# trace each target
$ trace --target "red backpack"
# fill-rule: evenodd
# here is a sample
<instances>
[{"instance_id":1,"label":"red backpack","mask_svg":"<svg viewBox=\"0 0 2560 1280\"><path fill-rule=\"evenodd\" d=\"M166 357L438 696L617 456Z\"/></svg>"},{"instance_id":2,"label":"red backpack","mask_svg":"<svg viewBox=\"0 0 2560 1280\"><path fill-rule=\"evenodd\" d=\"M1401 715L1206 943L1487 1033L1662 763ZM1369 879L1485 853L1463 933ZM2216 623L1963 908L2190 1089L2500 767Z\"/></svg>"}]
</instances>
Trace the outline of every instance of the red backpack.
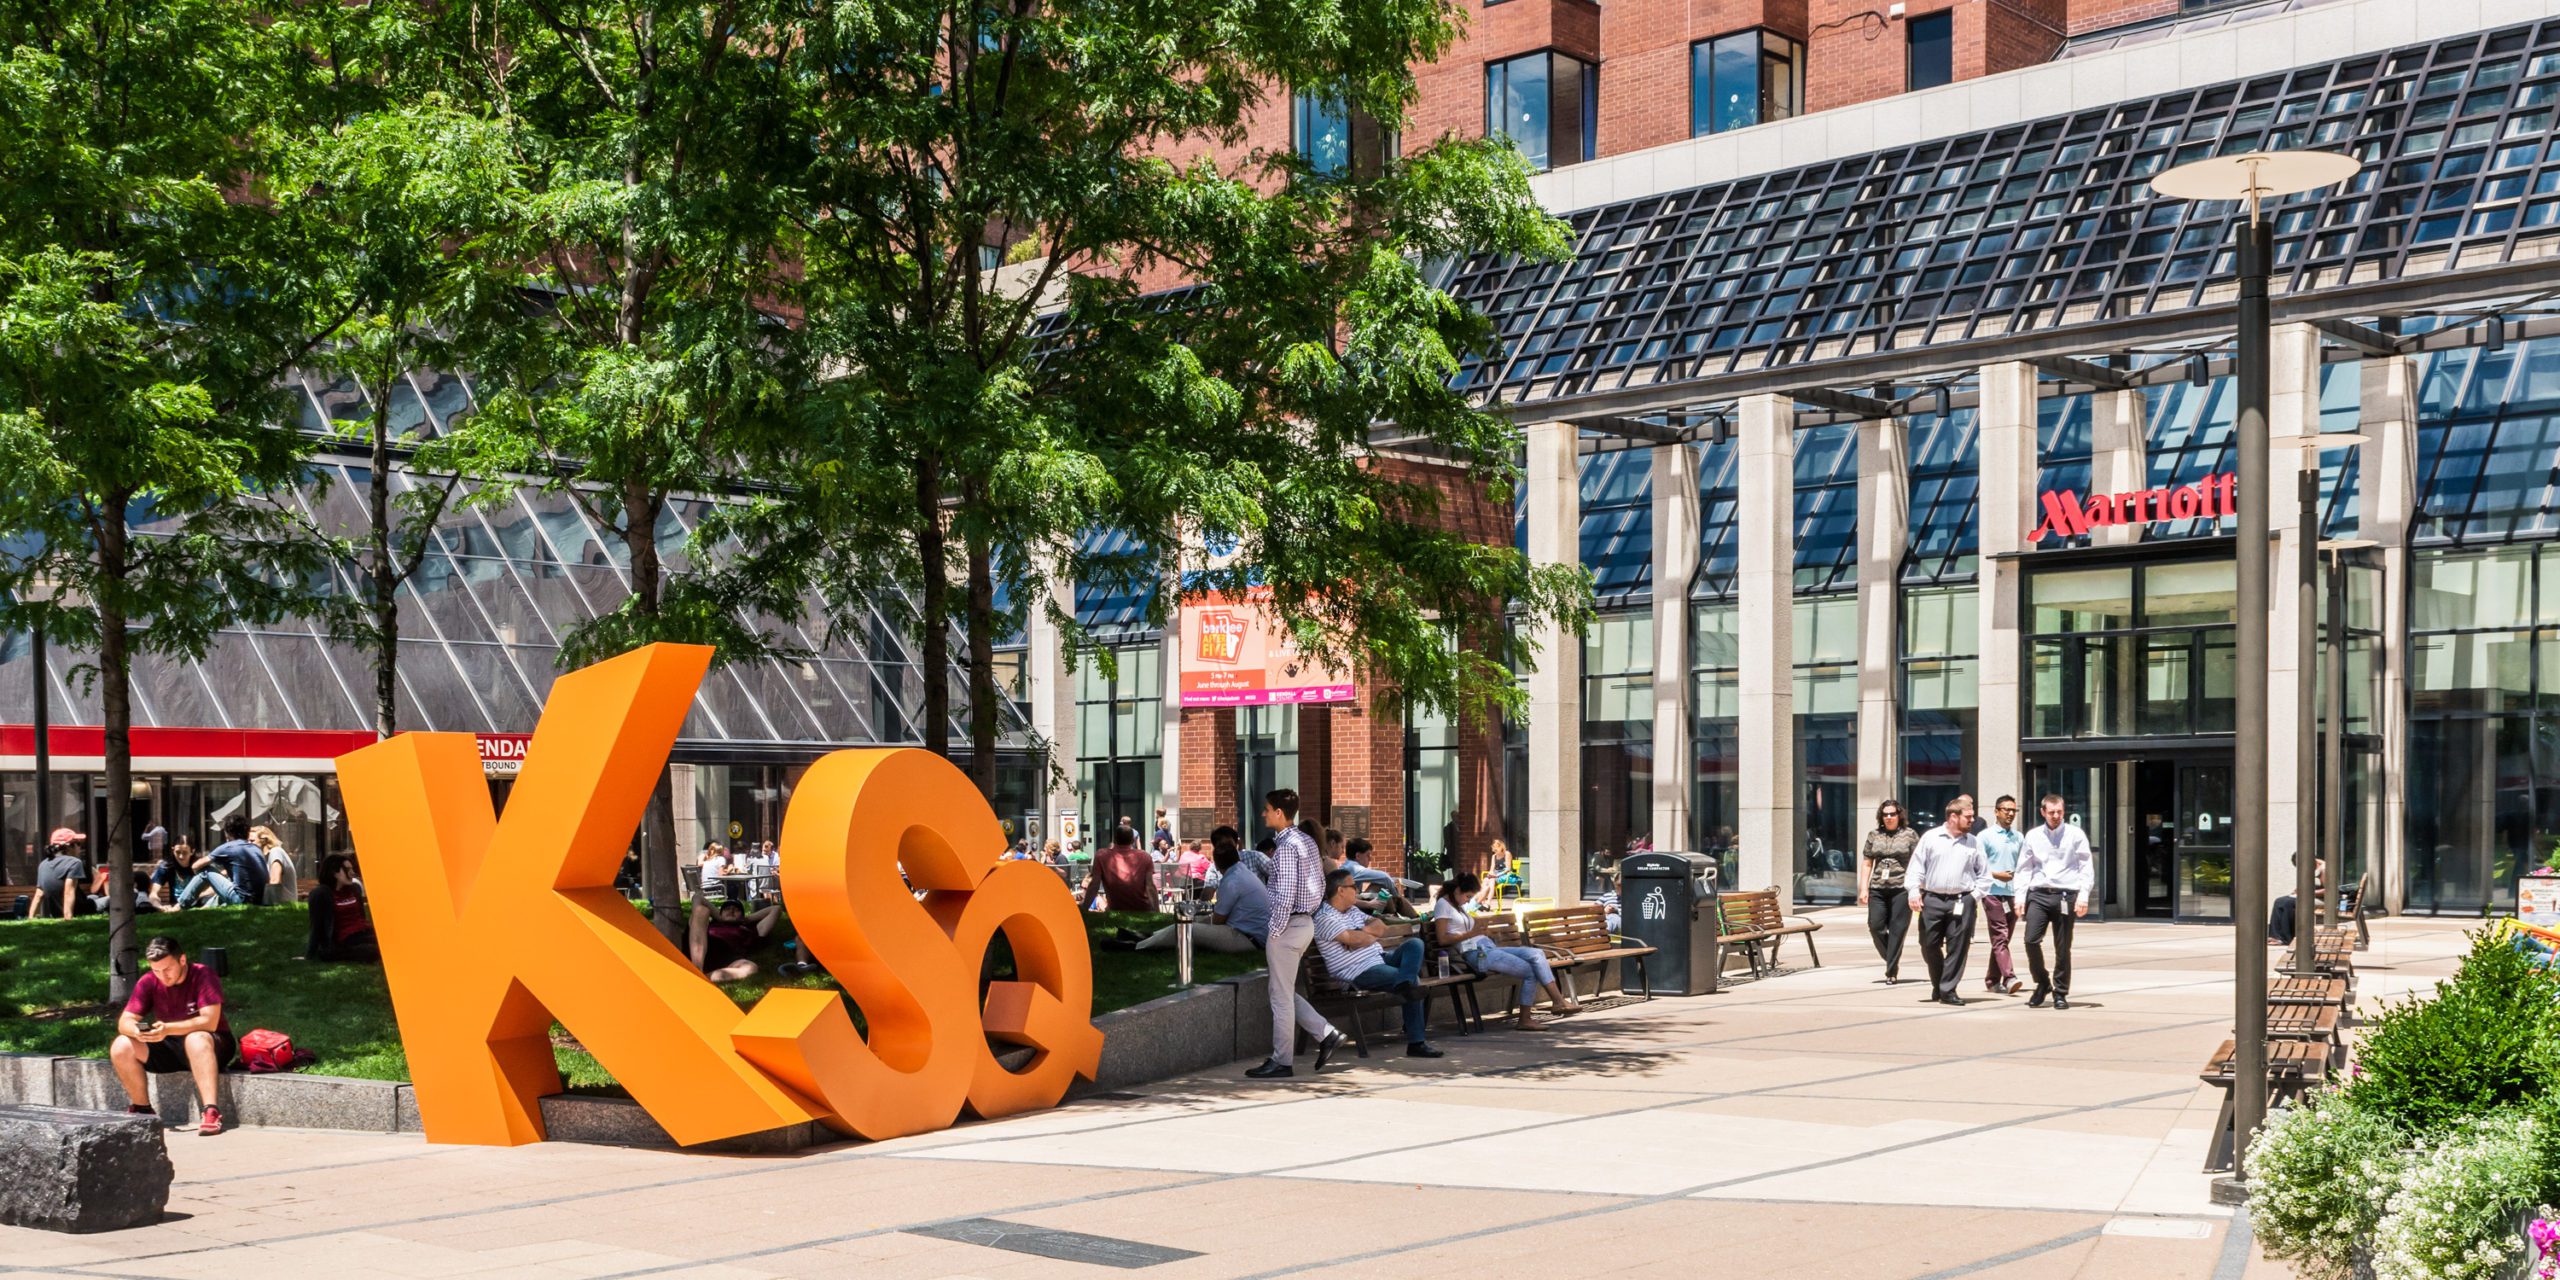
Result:
<instances>
[{"instance_id":1,"label":"red backpack","mask_svg":"<svg viewBox=\"0 0 2560 1280\"><path fill-rule=\"evenodd\" d=\"M249 1073L260 1074L292 1070L315 1060L315 1055L296 1049L288 1036L280 1032L264 1029L249 1031L239 1042L239 1055Z\"/></svg>"}]
</instances>

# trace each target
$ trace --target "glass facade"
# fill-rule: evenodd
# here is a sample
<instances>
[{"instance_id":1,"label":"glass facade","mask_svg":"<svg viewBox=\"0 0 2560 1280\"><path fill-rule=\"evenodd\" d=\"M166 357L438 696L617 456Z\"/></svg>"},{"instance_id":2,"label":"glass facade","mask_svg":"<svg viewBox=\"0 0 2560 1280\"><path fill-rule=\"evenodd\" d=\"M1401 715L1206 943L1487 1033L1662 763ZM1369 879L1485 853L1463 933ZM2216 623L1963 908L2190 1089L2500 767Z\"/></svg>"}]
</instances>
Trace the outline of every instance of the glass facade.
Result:
<instances>
[{"instance_id":1,"label":"glass facade","mask_svg":"<svg viewBox=\"0 0 2560 1280\"><path fill-rule=\"evenodd\" d=\"M2045 570L2030 576L2027 739L2165 737L2231 733L2236 667L2233 648L2234 566L2227 560Z\"/></svg>"},{"instance_id":2,"label":"glass facade","mask_svg":"<svg viewBox=\"0 0 2560 1280\"><path fill-rule=\"evenodd\" d=\"M1692 724L1694 765L1691 805L1691 848L1718 858L1719 885L1747 889L1739 883L1739 677L1738 609L1732 604L1699 604L1692 609Z\"/></svg>"},{"instance_id":3,"label":"glass facade","mask_svg":"<svg viewBox=\"0 0 2560 1280\"><path fill-rule=\"evenodd\" d=\"M1901 639L1902 773L1899 795L1915 824L1941 821L1946 803L1970 788L1969 775L1979 758L1977 673L1979 623L1976 591L1969 588L1907 588L1903 594Z\"/></svg>"},{"instance_id":4,"label":"glass facade","mask_svg":"<svg viewBox=\"0 0 2560 1280\"><path fill-rule=\"evenodd\" d=\"M1802 44L1773 32L1755 27L1691 45L1691 76L1692 136L1696 136L1790 118L1802 112L1804 96L1804 61Z\"/></svg>"},{"instance_id":5,"label":"glass facade","mask_svg":"<svg viewBox=\"0 0 2560 1280\"><path fill-rule=\"evenodd\" d=\"M1652 689L1654 630L1650 609L1602 614L1584 636L1581 765L1581 815L1586 894L1600 892L1605 887L1591 877L1595 855L1622 855L1631 840L1652 837L1652 811L1654 699Z\"/></svg>"},{"instance_id":6,"label":"glass facade","mask_svg":"<svg viewBox=\"0 0 2560 1280\"><path fill-rule=\"evenodd\" d=\"M1089 843L1108 838L1112 825L1125 817L1143 839L1152 828L1153 809L1161 803L1163 775L1162 735L1163 647L1156 641L1115 646L1110 650L1112 671L1097 657L1086 657L1075 669L1078 759L1075 783L1077 806Z\"/></svg>"},{"instance_id":7,"label":"glass facade","mask_svg":"<svg viewBox=\"0 0 2560 1280\"><path fill-rule=\"evenodd\" d=\"M1798 901L1842 904L1856 899L1856 843L1865 826L1856 813L1859 626L1856 595L1844 593L1793 600L1794 698L1799 815L1804 843L1795 856L1795 888Z\"/></svg>"}]
</instances>

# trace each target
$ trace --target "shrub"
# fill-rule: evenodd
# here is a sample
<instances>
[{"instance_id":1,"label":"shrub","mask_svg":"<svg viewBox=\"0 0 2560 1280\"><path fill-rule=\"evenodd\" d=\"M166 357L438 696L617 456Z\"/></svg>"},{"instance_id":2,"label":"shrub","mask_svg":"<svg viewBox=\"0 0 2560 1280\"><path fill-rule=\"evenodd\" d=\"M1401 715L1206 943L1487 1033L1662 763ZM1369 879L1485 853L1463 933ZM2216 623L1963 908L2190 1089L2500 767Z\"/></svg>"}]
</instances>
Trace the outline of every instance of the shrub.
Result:
<instances>
[{"instance_id":1,"label":"shrub","mask_svg":"<svg viewBox=\"0 0 2560 1280\"><path fill-rule=\"evenodd\" d=\"M2396 1124L2334 1093L2308 1105L2280 1109L2252 1141L2247 1158L2252 1229L2268 1257L2293 1261L2305 1280L2339 1280L2353 1273L2358 1247L2369 1245L2391 1194L2398 1188L2407 1137Z\"/></svg>"},{"instance_id":2,"label":"shrub","mask_svg":"<svg viewBox=\"0 0 2560 1280\"><path fill-rule=\"evenodd\" d=\"M2346 1091L2356 1104L2421 1135L2444 1131L2468 1119L2534 1099L2554 1085L2555 1041L2560 1041L2560 987L2511 944L2483 933L2475 936L2471 952L2452 979L2439 984L2433 1000L2415 999L2386 1007L2359 1039L2357 1078Z\"/></svg>"},{"instance_id":3,"label":"shrub","mask_svg":"<svg viewBox=\"0 0 2560 1280\"><path fill-rule=\"evenodd\" d=\"M2520 1112L2476 1118L2433 1145L2412 1152L2397 1181L2375 1235L2373 1264L2376 1280L2498 1280L2525 1251L2516 1216L2545 1200L2550 1172L2542 1157L2538 1120Z\"/></svg>"}]
</instances>

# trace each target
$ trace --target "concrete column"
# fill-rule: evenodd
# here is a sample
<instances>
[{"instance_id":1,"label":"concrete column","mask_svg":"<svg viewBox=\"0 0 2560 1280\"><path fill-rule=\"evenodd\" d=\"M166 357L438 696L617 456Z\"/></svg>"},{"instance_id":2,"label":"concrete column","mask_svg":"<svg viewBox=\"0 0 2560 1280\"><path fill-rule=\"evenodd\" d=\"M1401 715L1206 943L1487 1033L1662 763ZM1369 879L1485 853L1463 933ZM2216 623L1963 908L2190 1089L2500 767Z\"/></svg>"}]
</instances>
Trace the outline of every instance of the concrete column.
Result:
<instances>
[{"instance_id":1,"label":"concrete column","mask_svg":"<svg viewBox=\"0 0 2560 1280\"><path fill-rule=\"evenodd\" d=\"M2010 362L1986 366L1980 371L1981 405L1978 429L1980 568L1977 579L1979 752L1974 789L1976 796L2026 795L2020 746L2025 688L2023 671L2024 573L2021 561L2001 558L2026 550L2025 536L2034 526L2038 443L2037 372L2029 364Z\"/></svg>"},{"instance_id":2,"label":"concrete column","mask_svg":"<svg viewBox=\"0 0 2560 1280\"><path fill-rule=\"evenodd\" d=\"M1579 901L1581 665L1582 639L1569 629L1550 623L1537 628L1535 666L1529 676L1527 850L1531 893L1563 905ZM1580 564L1579 427L1569 422L1533 424L1525 429L1527 552L1532 564Z\"/></svg>"},{"instance_id":3,"label":"concrete column","mask_svg":"<svg viewBox=\"0 0 2560 1280\"><path fill-rule=\"evenodd\" d=\"M2360 429L2371 442L2361 448L2361 536L2379 542L2382 567L2378 606L2381 643L2374 726L2381 738L2376 819L2379 838L2373 866L2387 909L2396 915L2403 909L2407 893L2405 825L2406 777L2409 755L2407 703L2407 599L2410 565L2408 543L2416 515L2414 475L2417 460L2418 366L2415 356L2366 357L2361 364ZM2366 798L2348 793L2349 804Z\"/></svg>"},{"instance_id":4,"label":"concrete column","mask_svg":"<svg viewBox=\"0 0 2560 1280\"><path fill-rule=\"evenodd\" d=\"M1788 885L1802 837L1796 765L1792 622L1795 539L1794 487L1795 429L1793 400L1783 395L1755 395L1742 400L1739 413L1737 614L1739 662L1738 771L1739 845L1738 890Z\"/></svg>"},{"instance_id":5,"label":"concrete column","mask_svg":"<svg viewBox=\"0 0 2560 1280\"><path fill-rule=\"evenodd\" d=\"M1073 582L1061 574L1051 576L1045 601L1036 601L1025 611L1028 645L1026 678L1034 739L1047 750L1045 758L1034 762L1041 771L1042 841L1058 839L1062 811L1076 804L1076 775L1078 758L1075 677L1067 668L1063 633L1044 605L1054 607L1061 616L1071 616L1075 607Z\"/></svg>"},{"instance_id":6,"label":"concrete column","mask_svg":"<svg viewBox=\"0 0 2560 1280\"><path fill-rule=\"evenodd\" d=\"M1694 849L1689 827L1694 768L1693 723L1687 698L1693 649L1688 591L1700 550L1698 453L1691 445L1657 446L1652 452L1652 521L1654 668L1654 747L1652 825L1654 846L1663 849Z\"/></svg>"},{"instance_id":7,"label":"concrete column","mask_svg":"<svg viewBox=\"0 0 2560 1280\"><path fill-rule=\"evenodd\" d=\"M1884 801L1900 794L1902 776L1899 575L1909 540L1907 425L1897 418L1861 422L1858 434L1858 617L1860 656L1857 735L1858 775L1856 814L1870 814Z\"/></svg>"},{"instance_id":8,"label":"concrete column","mask_svg":"<svg viewBox=\"0 0 2560 1280\"><path fill-rule=\"evenodd\" d=\"M2091 495L2135 492L2148 487L2146 450L2147 442L2147 400L2140 390L2096 393L2092 395L2092 470ZM2092 542L2097 545L2126 545L2138 540L2140 525L2126 523L2103 526L2092 531Z\"/></svg>"},{"instance_id":9,"label":"concrete column","mask_svg":"<svg viewBox=\"0 0 2560 1280\"><path fill-rule=\"evenodd\" d=\"M2267 507L2273 559L2269 580L2267 700L2268 746L2266 779L2235 779L2235 786L2264 786L2267 799L2267 869L2271 899L2293 891L2297 875L2290 855L2307 846L2307 765L2317 762L2317 743L2304 741L2297 730L2301 709L2300 628L2310 622L2299 611L2300 557L2303 540L2318 541L2321 530L2301 527L2298 482L2301 464L2317 465L2317 453L2305 459L2300 449L2271 448ZM2306 323L2274 326L2269 365L2269 436L2279 441L2319 431L2320 335Z\"/></svg>"}]
</instances>

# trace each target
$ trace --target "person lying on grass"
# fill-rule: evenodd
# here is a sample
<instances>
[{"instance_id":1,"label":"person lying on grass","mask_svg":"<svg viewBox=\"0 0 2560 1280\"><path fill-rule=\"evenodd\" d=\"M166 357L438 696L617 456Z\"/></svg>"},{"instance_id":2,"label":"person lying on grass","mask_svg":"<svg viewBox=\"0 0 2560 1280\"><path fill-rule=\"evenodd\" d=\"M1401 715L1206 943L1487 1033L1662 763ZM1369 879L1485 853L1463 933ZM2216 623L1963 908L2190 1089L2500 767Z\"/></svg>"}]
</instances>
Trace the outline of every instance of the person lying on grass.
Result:
<instances>
[{"instance_id":1,"label":"person lying on grass","mask_svg":"<svg viewBox=\"0 0 2560 1280\"><path fill-rule=\"evenodd\" d=\"M749 913L744 904L733 900L720 903L715 914L707 894L695 896L688 933L690 958L715 984L743 981L759 971L752 957L769 940L780 914L780 903L769 904Z\"/></svg>"}]
</instances>

